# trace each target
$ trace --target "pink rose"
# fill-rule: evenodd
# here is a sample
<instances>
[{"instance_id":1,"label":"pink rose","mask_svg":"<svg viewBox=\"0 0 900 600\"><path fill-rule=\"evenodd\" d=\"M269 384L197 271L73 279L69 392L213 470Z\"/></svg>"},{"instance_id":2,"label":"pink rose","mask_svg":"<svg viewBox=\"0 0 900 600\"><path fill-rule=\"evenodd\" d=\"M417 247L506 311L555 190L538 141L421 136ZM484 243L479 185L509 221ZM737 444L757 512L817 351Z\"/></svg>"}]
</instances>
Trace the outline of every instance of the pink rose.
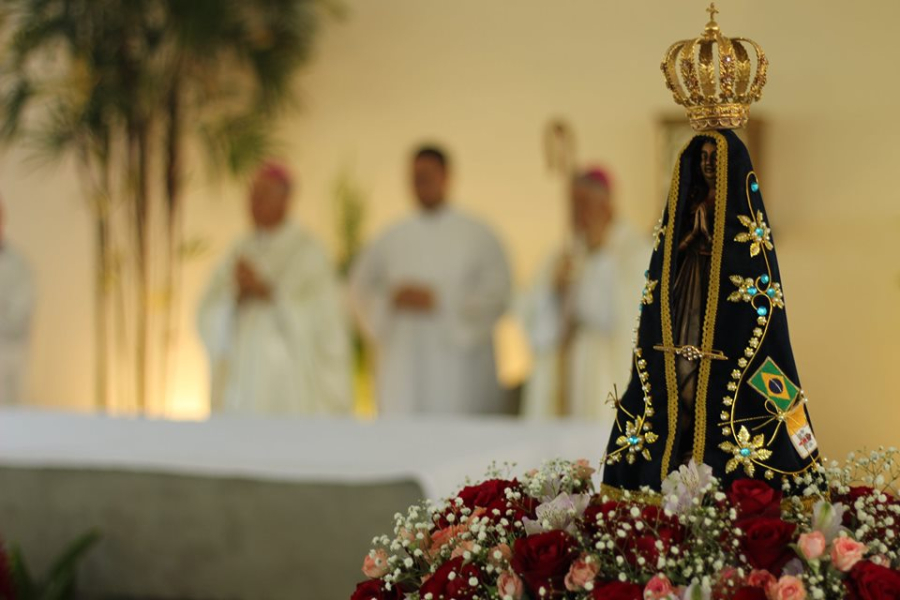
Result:
<instances>
[{"instance_id":1,"label":"pink rose","mask_svg":"<svg viewBox=\"0 0 900 600\"><path fill-rule=\"evenodd\" d=\"M651 579L646 585L643 592L643 596L644 600L663 600L673 595L675 591L669 579L665 575L659 574Z\"/></svg>"},{"instance_id":2,"label":"pink rose","mask_svg":"<svg viewBox=\"0 0 900 600\"><path fill-rule=\"evenodd\" d=\"M831 556L832 562L837 569L843 572L847 572L851 570L854 565L861 560L866 550L865 545L848 537L842 536L835 539L832 545Z\"/></svg>"},{"instance_id":3,"label":"pink rose","mask_svg":"<svg viewBox=\"0 0 900 600\"><path fill-rule=\"evenodd\" d=\"M778 581L775 578L769 571L755 569L751 571L747 581L748 586L759 588L767 589Z\"/></svg>"},{"instance_id":4,"label":"pink rose","mask_svg":"<svg viewBox=\"0 0 900 600\"><path fill-rule=\"evenodd\" d=\"M588 480L595 473L595 469L591 467L590 462L586 459L580 459L575 462L574 475L578 480Z\"/></svg>"},{"instance_id":5,"label":"pink rose","mask_svg":"<svg viewBox=\"0 0 900 600\"><path fill-rule=\"evenodd\" d=\"M801 534L798 540L798 546L804 557L808 560L818 559L825 553L826 543L825 537L823 533L815 530L814 532Z\"/></svg>"},{"instance_id":6,"label":"pink rose","mask_svg":"<svg viewBox=\"0 0 900 600\"><path fill-rule=\"evenodd\" d=\"M500 574L497 581L498 593L502 599L511 598L514 600L520 600L524 593L524 586L522 581L513 571L505 571Z\"/></svg>"},{"instance_id":7,"label":"pink rose","mask_svg":"<svg viewBox=\"0 0 900 600\"><path fill-rule=\"evenodd\" d=\"M407 541L413 549L418 548L423 550L427 549L430 544L429 532L423 530L423 539L417 539L418 531L408 529L404 527L398 531L398 538L402 541Z\"/></svg>"},{"instance_id":8,"label":"pink rose","mask_svg":"<svg viewBox=\"0 0 900 600\"><path fill-rule=\"evenodd\" d=\"M784 575L774 584L767 589L767 597L771 600L805 600L806 596L806 591L802 582L799 578L789 575Z\"/></svg>"},{"instance_id":9,"label":"pink rose","mask_svg":"<svg viewBox=\"0 0 900 600\"><path fill-rule=\"evenodd\" d=\"M388 561L388 556L385 550L380 549L371 552L365 557L362 571L366 577L373 579L377 579L382 577L389 572Z\"/></svg>"},{"instance_id":10,"label":"pink rose","mask_svg":"<svg viewBox=\"0 0 900 600\"><path fill-rule=\"evenodd\" d=\"M506 564L508 564L512 557L512 550L507 544L502 543L495 546L489 550L487 558L490 564L496 567L502 567Z\"/></svg>"},{"instance_id":11,"label":"pink rose","mask_svg":"<svg viewBox=\"0 0 900 600\"><path fill-rule=\"evenodd\" d=\"M480 519L487 514L487 509L481 507L477 507L470 514L467 522L469 523L470 527L475 523L476 519Z\"/></svg>"},{"instance_id":12,"label":"pink rose","mask_svg":"<svg viewBox=\"0 0 900 600\"><path fill-rule=\"evenodd\" d=\"M588 555L582 554L579 558L574 561L570 567L569 571L564 580L566 589L570 591L582 591L587 583L594 581L599 571L599 567L595 561Z\"/></svg>"},{"instance_id":13,"label":"pink rose","mask_svg":"<svg viewBox=\"0 0 900 600\"><path fill-rule=\"evenodd\" d=\"M462 541L459 545L455 547L451 553L451 559L458 557L464 557L465 552L471 552L475 544L473 541Z\"/></svg>"},{"instance_id":14,"label":"pink rose","mask_svg":"<svg viewBox=\"0 0 900 600\"><path fill-rule=\"evenodd\" d=\"M459 537L464 533L468 531L467 525L454 525L439 530L431 535L431 546L428 554L432 557L438 556L443 548L448 544L459 542Z\"/></svg>"}]
</instances>

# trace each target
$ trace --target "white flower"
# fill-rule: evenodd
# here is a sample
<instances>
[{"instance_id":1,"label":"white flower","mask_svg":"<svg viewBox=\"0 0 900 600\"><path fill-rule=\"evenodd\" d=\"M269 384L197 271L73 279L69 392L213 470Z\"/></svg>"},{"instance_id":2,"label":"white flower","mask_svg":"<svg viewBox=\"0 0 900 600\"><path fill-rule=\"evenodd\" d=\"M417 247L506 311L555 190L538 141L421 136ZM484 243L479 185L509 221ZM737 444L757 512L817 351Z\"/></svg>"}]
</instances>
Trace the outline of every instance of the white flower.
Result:
<instances>
[{"instance_id":1,"label":"white flower","mask_svg":"<svg viewBox=\"0 0 900 600\"><path fill-rule=\"evenodd\" d=\"M829 544L839 534L842 529L842 524L843 516L847 509L843 504L832 504L824 500L820 500L814 505L811 520L811 527L813 531L821 531Z\"/></svg>"},{"instance_id":2,"label":"white flower","mask_svg":"<svg viewBox=\"0 0 900 600\"><path fill-rule=\"evenodd\" d=\"M692 458L687 464L680 466L678 470L670 473L662 483L661 489L666 498L666 502L664 508L674 513L685 514L694 504L698 504L704 492L714 481L712 468L704 464L697 464Z\"/></svg>"},{"instance_id":3,"label":"white flower","mask_svg":"<svg viewBox=\"0 0 900 600\"><path fill-rule=\"evenodd\" d=\"M536 512L537 520L523 519L525 530L528 535L532 535L554 530L564 530L574 535L577 531L575 523L584 513L590 502L590 495L584 494L570 495L564 492L549 502L545 502L537 507Z\"/></svg>"}]
</instances>

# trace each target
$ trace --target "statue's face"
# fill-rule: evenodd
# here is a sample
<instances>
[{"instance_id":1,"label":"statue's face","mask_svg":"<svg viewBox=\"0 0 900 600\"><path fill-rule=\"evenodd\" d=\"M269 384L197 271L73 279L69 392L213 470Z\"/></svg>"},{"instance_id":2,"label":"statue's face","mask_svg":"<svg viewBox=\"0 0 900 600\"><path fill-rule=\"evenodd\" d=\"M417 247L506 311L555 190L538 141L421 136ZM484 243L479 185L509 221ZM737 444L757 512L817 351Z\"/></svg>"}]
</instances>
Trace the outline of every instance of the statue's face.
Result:
<instances>
[{"instance_id":1,"label":"statue's face","mask_svg":"<svg viewBox=\"0 0 900 600\"><path fill-rule=\"evenodd\" d=\"M716 185L716 168L717 164L716 145L712 142L708 141L701 146L700 161L701 171L705 180L711 189L714 189Z\"/></svg>"}]
</instances>

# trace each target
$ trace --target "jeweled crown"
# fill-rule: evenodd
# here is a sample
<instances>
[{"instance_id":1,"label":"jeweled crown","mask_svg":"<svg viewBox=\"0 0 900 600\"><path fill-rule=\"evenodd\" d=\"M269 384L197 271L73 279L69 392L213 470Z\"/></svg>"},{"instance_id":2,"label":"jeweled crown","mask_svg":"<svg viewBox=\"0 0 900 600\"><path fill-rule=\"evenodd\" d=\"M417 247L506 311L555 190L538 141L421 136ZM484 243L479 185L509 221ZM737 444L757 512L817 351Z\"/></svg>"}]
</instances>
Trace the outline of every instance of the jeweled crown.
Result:
<instances>
[{"instance_id":1,"label":"jeweled crown","mask_svg":"<svg viewBox=\"0 0 900 600\"><path fill-rule=\"evenodd\" d=\"M672 92L676 103L684 106L693 129L699 131L718 129L734 129L742 127L748 122L751 103L759 100L766 82L767 60L761 47L751 40L739 37L729 39L722 35L715 19L717 11L713 2L707 10L710 14L710 18L701 37L677 42L668 49L661 65L667 86ZM755 52L755 70L749 54L748 48Z\"/></svg>"}]
</instances>

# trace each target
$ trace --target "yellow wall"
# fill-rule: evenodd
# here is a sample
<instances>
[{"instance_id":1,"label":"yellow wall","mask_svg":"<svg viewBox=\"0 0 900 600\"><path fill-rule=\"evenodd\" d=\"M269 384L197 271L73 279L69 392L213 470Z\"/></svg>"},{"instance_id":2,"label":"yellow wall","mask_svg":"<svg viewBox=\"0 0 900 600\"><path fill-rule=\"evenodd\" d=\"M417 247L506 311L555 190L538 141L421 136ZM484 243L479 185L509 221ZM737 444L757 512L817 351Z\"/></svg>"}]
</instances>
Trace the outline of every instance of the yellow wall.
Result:
<instances>
[{"instance_id":1,"label":"yellow wall","mask_svg":"<svg viewBox=\"0 0 900 600\"><path fill-rule=\"evenodd\" d=\"M348 164L370 196L367 232L376 232L408 208L405 163L410 146L422 140L438 140L454 151L457 201L493 223L508 246L519 281L524 283L563 230L559 185L545 173L540 144L543 125L553 116L564 115L576 128L582 158L606 163L615 171L621 208L646 228L659 210L654 167L654 128L657 117L673 108L657 67L669 42L699 34L707 16L700 1L500 0L347 0L349 19L327 26L314 64L302 81L304 111L284 124L285 155L304 181L296 216L335 247L331 187L339 168ZM764 193L775 229L797 361L824 451L834 457L862 444L896 444L900 395L893 384L900 362L900 253L893 244L900 230L900 206L894 172L898 136L895 26L900 19L900 3L885 0L854 4L813 0L731 0L720 3L719 21L726 35L747 35L762 44L772 63L763 101L753 114L766 118ZM44 406L89 407L91 400L90 224L69 170L36 171L14 151L0 163L0 190L8 202L11 233L37 268L41 294L30 379L31 400ZM193 175L187 230L209 242L213 252L187 266L185 337L179 349L176 401L163 409L174 416L202 415L205 411L205 361L190 321L199 289L214 257L243 226L242 190L232 184L211 185L198 169Z\"/></svg>"}]
</instances>

